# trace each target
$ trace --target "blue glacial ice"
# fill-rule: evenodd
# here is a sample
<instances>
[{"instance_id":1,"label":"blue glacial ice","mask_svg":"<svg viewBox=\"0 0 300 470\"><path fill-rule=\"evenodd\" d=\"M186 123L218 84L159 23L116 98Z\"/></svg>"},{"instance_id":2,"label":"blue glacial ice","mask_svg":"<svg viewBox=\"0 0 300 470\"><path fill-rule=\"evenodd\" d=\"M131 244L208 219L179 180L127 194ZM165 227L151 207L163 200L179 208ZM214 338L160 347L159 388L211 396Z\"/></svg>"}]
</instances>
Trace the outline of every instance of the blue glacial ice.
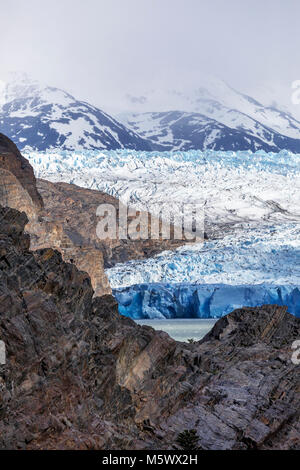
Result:
<instances>
[{"instance_id":1,"label":"blue glacial ice","mask_svg":"<svg viewBox=\"0 0 300 470\"><path fill-rule=\"evenodd\" d=\"M172 318L218 318L229 313L237 308L260 306L266 304L286 305L290 313L300 317L300 289L296 286L289 285L285 286L259 285L239 285L209 284L205 285L185 284L142 284L120 289L114 289L114 294L119 304L119 310L121 314L135 319Z\"/></svg>"},{"instance_id":2,"label":"blue glacial ice","mask_svg":"<svg viewBox=\"0 0 300 470\"><path fill-rule=\"evenodd\" d=\"M215 318L227 314L236 308L269 304L287 305L290 313L300 316L300 244L299 227L296 223L277 226L255 228L233 232L217 240L208 241L204 244L180 248L174 252L164 252L151 259L124 263L107 270L107 274L114 289L114 293L119 303L120 313L135 318Z\"/></svg>"},{"instance_id":3,"label":"blue glacial ice","mask_svg":"<svg viewBox=\"0 0 300 470\"><path fill-rule=\"evenodd\" d=\"M261 227L245 227L231 232L219 239L207 241L203 244L187 245L173 251L164 252L150 259L126 262L109 269L106 272L113 288L126 287L132 285L149 283L222 284L238 285L243 284L295 285L300 286L300 226L296 224L281 224L280 226L268 225Z\"/></svg>"}]
</instances>

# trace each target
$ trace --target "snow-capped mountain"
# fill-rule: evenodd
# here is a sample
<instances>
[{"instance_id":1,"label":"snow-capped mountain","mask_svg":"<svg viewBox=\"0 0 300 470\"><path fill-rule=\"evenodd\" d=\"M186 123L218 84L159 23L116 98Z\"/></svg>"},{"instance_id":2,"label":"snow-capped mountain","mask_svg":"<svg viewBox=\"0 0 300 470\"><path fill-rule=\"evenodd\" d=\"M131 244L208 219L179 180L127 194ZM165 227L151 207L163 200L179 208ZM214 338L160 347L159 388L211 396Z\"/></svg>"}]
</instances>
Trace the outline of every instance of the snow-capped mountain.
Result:
<instances>
[{"instance_id":1,"label":"snow-capped mountain","mask_svg":"<svg viewBox=\"0 0 300 470\"><path fill-rule=\"evenodd\" d=\"M118 117L122 122L143 137L150 140L153 148L157 150L188 150L192 149L235 150L263 150L276 152L285 149L295 152L300 152L300 122L289 113L270 106L265 106L254 99L233 89L222 81L215 79L209 79L200 87L188 94L174 90L164 93L160 91L153 91L140 97L128 96L127 106L135 110L125 113L121 113Z\"/></svg>"},{"instance_id":2,"label":"snow-capped mountain","mask_svg":"<svg viewBox=\"0 0 300 470\"><path fill-rule=\"evenodd\" d=\"M249 150L254 151L262 149L269 152L278 152L283 149L296 153L300 152L300 122L289 113L270 106L265 106L252 98L233 89L220 80L212 79L206 80L196 89L188 94L177 90L168 91L156 90L142 96L127 95L126 100L119 104L128 111L118 115L116 119L91 104L78 100L64 90L42 85L36 81L30 80L25 74L13 74L6 83L0 81L0 130L14 141L21 150L35 150L40 151L57 149L64 150L111 150L120 149L143 150Z\"/></svg>"},{"instance_id":3,"label":"snow-capped mountain","mask_svg":"<svg viewBox=\"0 0 300 470\"><path fill-rule=\"evenodd\" d=\"M194 112L184 112L178 111L147 113L133 113L123 114L119 118L128 127L150 142L153 150L179 150L184 151L198 149L204 150L208 149L217 150L249 150L254 151L263 149L268 152L277 152L283 149L287 149L293 152L300 152L300 139L291 138L274 131L249 117L234 110L227 110L227 121L233 121L227 125L206 115Z\"/></svg>"},{"instance_id":4,"label":"snow-capped mountain","mask_svg":"<svg viewBox=\"0 0 300 470\"><path fill-rule=\"evenodd\" d=\"M37 82L28 79L26 75L16 74L6 83L0 81L0 131L11 138L21 150L44 150L54 149L71 150L114 149L125 148L139 150L149 150L150 146L148 142L116 120L101 110L85 102L79 101L65 91L53 87L43 86Z\"/></svg>"}]
</instances>

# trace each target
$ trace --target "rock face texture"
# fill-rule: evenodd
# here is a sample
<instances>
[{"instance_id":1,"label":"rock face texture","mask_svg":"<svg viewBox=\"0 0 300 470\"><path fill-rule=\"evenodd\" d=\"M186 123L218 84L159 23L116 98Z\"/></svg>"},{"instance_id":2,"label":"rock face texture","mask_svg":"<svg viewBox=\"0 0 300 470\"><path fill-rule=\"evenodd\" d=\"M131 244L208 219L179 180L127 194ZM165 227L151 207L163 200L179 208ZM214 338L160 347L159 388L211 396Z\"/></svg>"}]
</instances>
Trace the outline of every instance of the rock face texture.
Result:
<instances>
[{"instance_id":1,"label":"rock face texture","mask_svg":"<svg viewBox=\"0 0 300 470\"><path fill-rule=\"evenodd\" d=\"M20 153L12 141L0 133L0 203L3 205L26 211L29 217L33 218L37 217L39 211L43 206L43 202L41 197L36 188L36 180L31 166L25 158Z\"/></svg>"},{"instance_id":2,"label":"rock face texture","mask_svg":"<svg viewBox=\"0 0 300 470\"><path fill-rule=\"evenodd\" d=\"M125 239L116 238L100 240L97 235L96 230L97 225L101 218L96 215L97 207L103 204L110 204L115 208L117 219L117 227L118 229L120 220L119 207L119 199L100 191L87 189L71 184L65 183L54 183L44 180L37 180L37 186L38 190L42 196L45 206L45 218L61 224L66 235L71 243L81 247L89 246L99 250L103 253L105 267L110 267L119 262L124 262L133 259L141 259L153 256L161 251L173 249L185 243L183 240L176 239L174 235L174 230L172 225L170 231L170 240L164 239L131 239L135 225L130 223L136 220L134 216L128 217L128 221L127 228L129 237ZM142 226L141 232L145 229L150 235L150 214L145 212L141 212L145 217L141 216Z\"/></svg>"},{"instance_id":3,"label":"rock face texture","mask_svg":"<svg viewBox=\"0 0 300 470\"><path fill-rule=\"evenodd\" d=\"M80 247L81 241L77 243L65 232L63 223L59 220L55 220L55 213L53 217L49 217L42 198L38 190L33 170L30 164L20 153L12 141L2 134L0 134L0 205L9 207L24 211L28 216L28 223L26 229L32 236L32 248L45 247L52 247L60 250L64 258L78 264L80 269L89 272L97 295L101 295L111 293L109 283L104 271L103 255L100 250L96 250L87 240L84 247ZM63 201L62 204L68 204L68 201Z\"/></svg>"},{"instance_id":4,"label":"rock face texture","mask_svg":"<svg viewBox=\"0 0 300 470\"><path fill-rule=\"evenodd\" d=\"M120 221L119 208L119 200L103 192L82 188L75 185L64 183L53 183L43 180L37 180L37 188L44 200L44 208L38 220L33 221L26 227L31 236L31 249L38 249L45 248L50 246L60 251L65 261L75 263L80 270L87 271L91 279L95 294L99 296L112 293L104 269L113 266L117 263L133 259L143 259L168 249L173 249L183 244L184 241L175 239L173 226L171 228L171 240L130 239L130 230L134 230L135 226L131 227L131 223L135 218L129 218L127 226L129 235L127 239L113 238L99 239L96 231L97 225L101 219L96 213L99 205L104 204L112 205L116 209L117 229ZM145 221L143 226L148 232L150 214L143 212L142 222Z\"/></svg>"},{"instance_id":5,"label":"rock face texture","mask_svg":"<svg viewBox=\"0 0 300 470\"><path fill-rule=\"evenodd\" d=\"M97 296L111 294L111 290L108 279L105 273L103 255L101 251L89 243L87 239L73 240L65 230L62 222L53 218L48 218L43 210L43 216L39 217L38 221L32 221L25 227L31 237L31 248L34 250L51 247L59 251L65 261L76 265L79 269L88 273L91 279L93 288Z\"/></svg>"},{"instance_id":6,"label":"rock face texture","mask_svg":"<svg viewBox=\"0 0 300 470\"><path fill-rule=\"evenodd\" d=\"M197 429L200 448L208 449L300 449L299 397L299 378L300 366L292 362L292 342L300 337L300 320L287 313L285 307L269 306L236 310L218 321L211 332L201 342L193 344L177 343L165 333L137 325L133 321L118 314L116 301L109 295L94 299L90 278L71 263L65 263L59 253L51 249L42 249L35 252L29 252L29 237L22 232L27 221L26 216L12 209L0 208L0 339L6 343L7 363L0 366L0 449L171 449L176 440L178 433L186 429Z\"/></svg>"}]
</instances>

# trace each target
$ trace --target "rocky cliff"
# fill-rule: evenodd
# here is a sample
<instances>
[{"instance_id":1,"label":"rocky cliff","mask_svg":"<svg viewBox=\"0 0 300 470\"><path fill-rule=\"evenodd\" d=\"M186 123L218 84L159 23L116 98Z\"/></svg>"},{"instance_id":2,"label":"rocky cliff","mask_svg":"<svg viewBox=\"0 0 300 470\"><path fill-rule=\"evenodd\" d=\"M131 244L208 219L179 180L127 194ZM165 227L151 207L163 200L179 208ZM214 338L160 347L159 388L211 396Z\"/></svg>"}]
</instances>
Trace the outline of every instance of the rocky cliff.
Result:
<instances>
[{"instance_id":1,"label":"rocky cliff","mask_svg":"<svg viewBox=\"0 0 300 470\"><path fill-rule=\"evenodd\" d=\"M82 188L72 184L62 183L54 183L44 180L37 180L37 188L43 198L44 208L38 220L31 221L27 228L31 236L31 249L45 248L50 246L60 251L65 261L75 263L80 270L87 271L91 278L93 287L97 296L111 293L109 283L104 271L105 268L113 266L117 263L133 259L141 259L150 257L162 251L175 248L182 245L185 241L175 239L173 226L171 228L171 240L135 239L130 239L130 225L134 217L129 218L127 226L129 235L128 239L113 238L99 239L96 232L97 225L100 219L96 214L98 206L102 204L110 204L116 209L116 223L118 229L120 220L119 207L119 200L103 192ZM146 230L150 230L150 214L144 213L146 217L141 219L146 221Z\"/></svg>"},{"instance_id":2,"label":"rocky cliff","mask_svg":"<svg viewBox=\"0 0 300 470\"><path fill-rule=\"evenodd\" d=\"M100 191L95 191L64 183L53 183L43 180L36 181L31 165L20 153L15 145L4 135L0 133L0 204L26 212L29 219L26 230L31 236L31 249L38 249L51 247L60 251L65 261L75 263L80 270L88 272L96 295L111 294L111 289L103 268L132 259L139 259L152 256L161 251L175 248L183 244L184 240L176 240L174 236L174 230L171 226L171 240L157 240L145 239L133 240L129 238L124 240L118 238L114 239L99 240L96 233L97 224L100 219L95 215L99 204L110 204L115 207L117 216L117 224L119 224L119 200ZM148 227L150 214L145 213Z\"/></svg>"},{"instance_id":3,"label":"rocky cliff","mask_svg":"<svg viewBox=\"0 0 300 470\"><path fill-rule=\"evenodd\" d=\"M186 429L196 429L202 449L300 449L299 396L299 366L292 363L292 343L300 336L300 320L287 313L284 307L268 306L238 310L219 320L212 330L201 342L193 344L177 343L165 333L136 325L133 321L118 314L116 302L110 295L94 299L90 278L73 264L64 262L59 252L49 249L29 251L29 237L23 233L27 217L13 209L0 208L0 337L6 344L8 362L0 367L0 449L170 449L174 444L178 433Z\"/></svg>"},{"instance_id":4,"label":"rocky cliff","mask_svg":"<svg viewBox=\"0 0 300 470\"><path fill-rule=\"evenodd\" d=\"M39 211L43 206L43 202L41 197L36 188L36 180L31 166L27 160L22 156L17 148L12 141L0 133L0 203L3 205L26 211L30 218L36 218Z\"/></svg>"},{"instance_id":5,"label":"rocky cliff","mask_svg":"<svg viewBox=\"0 0 300 470\"><path fill-rule=\"evenodd\" d=\"M116 198L106 193L97 190L93 190L80 187L73 184L63 183L52 183L45 180L37 179L37 186L38 190L42 196L45 205L45 209L44 213L47 220L53 220L62 225L65 233L71 243L77 246L85 247L89 246L99 250L103 255L105 267L110 267L119 262L124 262L133 259L141 259L151 257L160 252L173 249L185 243L185 241L175 238L173 225L170 228L170 240L161 238L157 239L146 238L132 239L131 236L135 226L130 224L135 220L135 216L129 216L127 226L128 234L128 238L124 239L120 239L118 235L118 230L115 238L100 240L97 235L96 231L97 223L101 220L96 214L98 206L105 204L110 204L115 208L117 228L118 229L120 220L119 205L120 201ZM142 215L141 219L142 227L138 227L141 234L144 230L150 235L151 233L151 221L149 213L140 211Z\"/></svg>"}]
</instances>

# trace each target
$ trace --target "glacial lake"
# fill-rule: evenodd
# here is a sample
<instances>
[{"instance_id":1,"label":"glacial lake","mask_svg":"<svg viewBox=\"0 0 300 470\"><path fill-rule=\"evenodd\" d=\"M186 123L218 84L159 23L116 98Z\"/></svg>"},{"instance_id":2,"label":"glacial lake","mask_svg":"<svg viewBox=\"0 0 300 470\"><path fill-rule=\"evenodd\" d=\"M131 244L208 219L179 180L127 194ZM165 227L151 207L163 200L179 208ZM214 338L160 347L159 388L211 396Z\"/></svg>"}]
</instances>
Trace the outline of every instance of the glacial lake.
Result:
<instances>
[{"instance_id":1,"label":"glacial lake","mask_svg":"<svg viewBox=\"0 0 300 470\"><path fill-rule=\"evenodd\" d=\"M185 342L189 339L193 339L197 341L201 339L211 330L215 323L216 323L217 319L146 319L142 320L134 320L140 325L146 325L151 327L157 330L161 330L167 332L174 340Z\"/></svg>"}]
</instances>

